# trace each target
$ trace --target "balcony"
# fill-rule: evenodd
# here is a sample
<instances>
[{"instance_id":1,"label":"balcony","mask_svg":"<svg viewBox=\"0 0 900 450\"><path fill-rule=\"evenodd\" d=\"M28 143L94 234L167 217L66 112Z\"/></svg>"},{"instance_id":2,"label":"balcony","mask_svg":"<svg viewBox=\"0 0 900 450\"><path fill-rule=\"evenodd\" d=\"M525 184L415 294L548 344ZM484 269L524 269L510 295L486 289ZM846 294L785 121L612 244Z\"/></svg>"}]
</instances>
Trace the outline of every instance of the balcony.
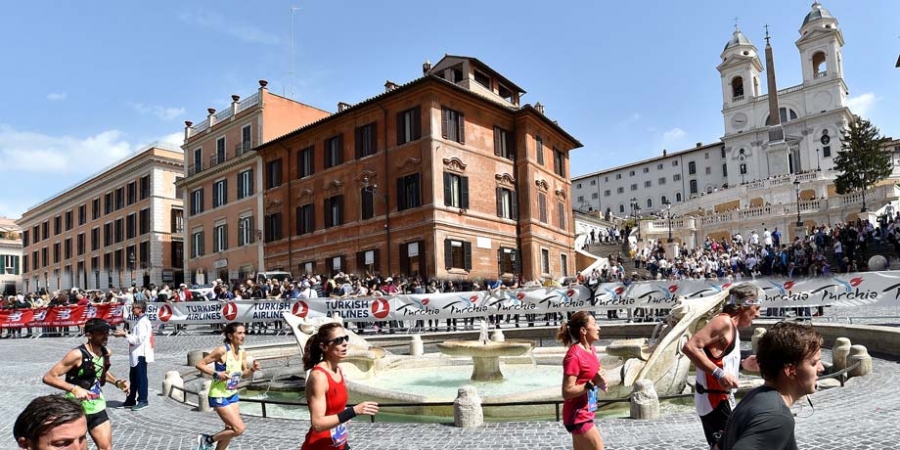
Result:
<instances>
[{"instance_id":1,"label":"balcony","mask_svg":"<svg viewBox=\"0 0 900 450\"><path fill-rule=\"evenodd\" d=\"M193 164L188 166L187 176L191 176L203 170L202 165L203 164Z\"/></svg>"},{"instance_id":2,"label":"balcony","mask_svg":"<svg viewBox=\"0 0 900 450\"><path fill-rule=\"evenodd\" d=\"M827 71L823 71L825 72L818 72L814 74L814 79L818 79L825 78L827 75Z\"/></svg>"},{"instance_id":3,"label":"balcony","mask_svg":"<svg viewBox=\"0 0 900 450\"><path fill-rule=\"evenodd\" d=\"M236 144L234 148L234 154L236 158L250 151L253 147L251 141L245 141Z\"/></svg>"}]
</instances>

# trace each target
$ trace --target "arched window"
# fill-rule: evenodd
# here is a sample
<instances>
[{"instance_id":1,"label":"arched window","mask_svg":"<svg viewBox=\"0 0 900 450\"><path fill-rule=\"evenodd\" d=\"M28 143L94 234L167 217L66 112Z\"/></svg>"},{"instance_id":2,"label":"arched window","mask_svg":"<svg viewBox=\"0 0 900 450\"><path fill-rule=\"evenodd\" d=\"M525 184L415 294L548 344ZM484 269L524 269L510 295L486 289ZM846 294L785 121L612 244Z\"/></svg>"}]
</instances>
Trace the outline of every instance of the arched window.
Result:
<instances>
[{"instance_id":1,"label":"arched window","mask_svg":"<svg viewBox=\"0 0 900 450\"><path fill-rule=\"evenodd\" d=\"M813 55L812 60L812 66L815 79L821 78L827 76L827 63L826 56L824 52L818 52Z\"/></svg>"},{"instance_id":2,"label":"arched window","mask_svg":"<svg viewBox=\"0 0 900 450\"><path fill-rule=\"evenodd\" d=\"M689 183L690 189L690 194L694 194L698 193L697 180L690 180L690 185Z\"/></svg>"},{"instance_id":3,"label":"arched window","mask_svg":"<svg viewBox=\"0 0 900 450\"><path fill-rule=\"evenodd\" d=\"M713 187L711 186L707 186L706 191L707 194L711 194L713 191Z\"/></svg>"},{"instance_id":4,"label":"arched window","mask_svg":"<svg viewBox=\"0 0 900 450\"><path fill-rule=\"evenodd\" d=\"M691 161L688 167L689 175L692 175L696 173L696 166L695 162Z\"/></svg>"},{"instance_id":5,"label":"arched window","mask_svg":"<svg viewBox=\"0 0 900 450\"><path fill-rule=\"evenodd\" d=\"M795 110L784 107L779 108L781 123L784 123L789 121L796 120L798 116ZM767 126L772 124L770 122L770 117L767 116L766 122L765 122Z\"/></svg>"},{"instance_id":6,"label":"arched window","mask_svg":"<svg viewBox=\"0 0 900 450\"><path fill-rule=\"evenodd\" d=\"M734 101L742 100L744 97L744 91L743 78L739 76L733 78L731 82L732 96Z\"/></svg>"},{"instance_id":7,"label":"arched window","mask_svg":"<svg viewBox=\"0 0 900 450\"><path fill-rule=\"evenodd\" d=\"M681 202L682 200L682 196L680 192L677 192L676 195L676 202Z\"/></svg>"},{"instance_id":8,"label":"arched window","mask_svg":"<svg viewBox=\"0 0 900 450\"><path fill-rule=\"evenodd\" d=\"M620 213L624 213L625 212L625 208L623 204L620 204L619 207L619 211Z\"/></svg>"},{"instance_id":9,"label":"arched window","mask_svg":"<svg viewBox=\"0 0 900 450\"><path fill-rule=\"evenodd\" d=\"M647 208L652 208L652 199L650 198L648 198L646 202Z\"/></svg>"},{"instance_id":10,"label":"arched window","mask_svg":"<svg viewBox=\"0 0 900 450\"><path fill-rule=\"evenodd\" d=\"M665 205L669 203L669 202L666 196L664 195L662 196L661 197L661 205Z\"/></svg>"},{"instance_id":11,"label":"arched window","mask_svg":"<svg viewBox=\"0 0 900 450\"><path fill-rule=\"evenodd\" d=\"M740 173L741 175L745 175L747 172L747 167L746 163L741 163L740 166Z\"/></svg>"}]
</instances>

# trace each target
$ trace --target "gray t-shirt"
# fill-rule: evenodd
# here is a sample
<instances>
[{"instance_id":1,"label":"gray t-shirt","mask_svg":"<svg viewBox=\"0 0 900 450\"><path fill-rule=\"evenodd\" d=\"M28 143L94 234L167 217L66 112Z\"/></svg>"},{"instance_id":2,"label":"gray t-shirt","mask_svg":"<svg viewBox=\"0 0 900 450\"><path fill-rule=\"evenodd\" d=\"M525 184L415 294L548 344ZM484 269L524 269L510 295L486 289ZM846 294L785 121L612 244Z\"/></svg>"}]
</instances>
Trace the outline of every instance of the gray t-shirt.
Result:
<instances>
[{"instance_id":1,"label":"gray t-shirt","mask_svg":"<svg viewBox=\"0 0 900 450\"><path fill-rule=\"evenodd\" d=\"M758 449L775 450L798 450L794 433L794 418L778 391L766 386L760 386L747 394L739 403L729 418L725 429L723 438L719 441L719 449L724 450L754 450Z\"/></svg>"}]
</instances>

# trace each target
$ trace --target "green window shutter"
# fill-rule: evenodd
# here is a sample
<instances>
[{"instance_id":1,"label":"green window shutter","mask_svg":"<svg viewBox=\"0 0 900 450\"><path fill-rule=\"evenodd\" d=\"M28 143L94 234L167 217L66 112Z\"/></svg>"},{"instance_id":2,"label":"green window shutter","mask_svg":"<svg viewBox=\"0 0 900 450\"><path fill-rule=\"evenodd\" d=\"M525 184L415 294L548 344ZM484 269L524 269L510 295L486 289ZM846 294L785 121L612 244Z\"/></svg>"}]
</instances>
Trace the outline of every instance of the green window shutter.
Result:
<instances>
[{"instance_id":1,"label":"green window shutter","mask_svg":"<svg viewBox=\"0 0 900 450\"><path fill-rule=\"evenodd\" d=\"M464 269L468 271L472 271L472 251L470 242L463 242L464 256Z\"/></svg>"}]
</instances>

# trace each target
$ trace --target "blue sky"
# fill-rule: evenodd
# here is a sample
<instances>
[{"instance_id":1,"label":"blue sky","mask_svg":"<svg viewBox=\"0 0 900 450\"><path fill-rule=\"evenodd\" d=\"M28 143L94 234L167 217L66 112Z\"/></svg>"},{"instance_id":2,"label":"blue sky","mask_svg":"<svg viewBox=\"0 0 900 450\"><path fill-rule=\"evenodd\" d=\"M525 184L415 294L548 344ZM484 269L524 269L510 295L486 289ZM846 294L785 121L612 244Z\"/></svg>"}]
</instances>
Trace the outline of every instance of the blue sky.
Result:
<instances>
[{"instance_id":1,"label":"blue sky","mask_svg":"<svg viewBox=\"0 0 900 450\"><path fill-rule=\"evenodd\" d=\"M622 164L718 139L723 133L720 80L716 65L736 22L762 52L765 23L770 26L780 89L801 83L799 55L794 44L811 1L788 0L725 1L580 1L558 2L527 0L430 2L418 0L369 1L275 0L244 1L64 2L37 0L6 4L0 22L4 67L0 72L0 176L5 181L0 200L0 216L17 218L26 210L157 139L180 143L184 120L202 120L208 107L225 108L232 93L246 97L256 91L258 79L268 79L271 92L291 94L291 6L299 8L293 15L295 52L294 99L334 112L339 101L355 103L381 92L386 79L403 84L421 75L421 62L438 60L446 53L477 57L528 91L522 103L542 102L550 116L585 145L571 154L573 176ZM848 1L826 0L823 4L838 20L845 36L844 69L854 111L870 118L883 134L899 137L900 70L893 67L900 53L899 2L894 0Z\"/></svg>"}]
</instances>

